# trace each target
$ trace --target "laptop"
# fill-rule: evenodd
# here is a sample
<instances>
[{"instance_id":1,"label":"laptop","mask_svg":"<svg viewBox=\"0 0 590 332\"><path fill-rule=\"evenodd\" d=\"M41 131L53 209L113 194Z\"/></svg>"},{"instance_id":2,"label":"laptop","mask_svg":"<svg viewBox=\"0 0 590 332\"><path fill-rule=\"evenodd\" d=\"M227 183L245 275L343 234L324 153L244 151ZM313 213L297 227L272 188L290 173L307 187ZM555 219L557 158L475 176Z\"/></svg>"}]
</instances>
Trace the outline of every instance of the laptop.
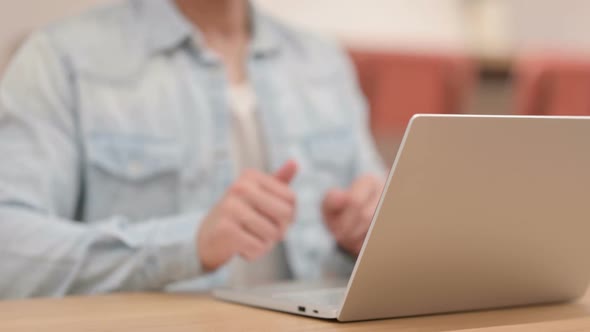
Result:
<instances>
[{"instance_id":1,"label":"laptop","mask_svg":"<svg viewBox=\"0 0 590 332\"><path fill-rule=\"evenodd\" d=\"M283 284L237 289L221 289L214 292L216 298L242 304L319 318L336 319L342 322L434 314L571 301L585 294L590 274L590 117L541 117L450 115L416 115L410 122L352 275L347 282L331 281L309 284Z\"/></svg>"}]
</instances>

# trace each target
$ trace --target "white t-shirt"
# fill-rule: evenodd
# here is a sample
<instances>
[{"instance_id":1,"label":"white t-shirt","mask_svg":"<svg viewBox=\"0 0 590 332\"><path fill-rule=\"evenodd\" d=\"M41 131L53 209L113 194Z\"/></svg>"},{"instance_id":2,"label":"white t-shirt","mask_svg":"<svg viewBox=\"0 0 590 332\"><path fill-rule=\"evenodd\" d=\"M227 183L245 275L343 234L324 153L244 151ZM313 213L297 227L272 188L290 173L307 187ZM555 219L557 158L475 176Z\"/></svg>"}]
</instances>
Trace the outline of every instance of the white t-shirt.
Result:
<instances>
[{"instance_id":1,"label":"white t-shirt","mask_svg":"<svg viewBox=\"0 0 590 332\"><path fill-rule=\"evenodd\" d=\"M230 106L232 114L231 151L236 167L237 175L247 169L256 169L264 172L268 172L267 154L261 134L260 125L256 104L256 96L248 83L231 86L229 92ZM231 275L230 282L232 286L245 286L288 279L291 275L287 262L284 244L280 243L266 256L254 262L248 262L238 257L231 262Z\"/></svg>"}]
</instances>

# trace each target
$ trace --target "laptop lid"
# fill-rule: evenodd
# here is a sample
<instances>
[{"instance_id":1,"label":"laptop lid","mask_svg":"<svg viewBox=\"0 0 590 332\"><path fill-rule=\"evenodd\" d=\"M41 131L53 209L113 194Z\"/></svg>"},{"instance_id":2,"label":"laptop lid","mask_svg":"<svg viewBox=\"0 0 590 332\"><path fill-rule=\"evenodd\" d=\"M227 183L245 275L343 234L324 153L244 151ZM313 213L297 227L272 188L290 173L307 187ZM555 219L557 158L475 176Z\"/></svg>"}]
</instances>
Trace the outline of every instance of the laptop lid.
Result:
<instances>
[{"instance_id":1,"label":"laptop lid","mask_svg":"<svg viewBox=\"0 0 590 332\"><path fill-rule=\"evenodd\" d=\"M339 315L340 321L350 321L449 312L571 300L583 294L587 286L590 269L588 262L590 251L590 118L574 117L456 116L418 115L413 118L406 133L370 230L349 284L347 295Z\"/></svg>"}]
</instances>

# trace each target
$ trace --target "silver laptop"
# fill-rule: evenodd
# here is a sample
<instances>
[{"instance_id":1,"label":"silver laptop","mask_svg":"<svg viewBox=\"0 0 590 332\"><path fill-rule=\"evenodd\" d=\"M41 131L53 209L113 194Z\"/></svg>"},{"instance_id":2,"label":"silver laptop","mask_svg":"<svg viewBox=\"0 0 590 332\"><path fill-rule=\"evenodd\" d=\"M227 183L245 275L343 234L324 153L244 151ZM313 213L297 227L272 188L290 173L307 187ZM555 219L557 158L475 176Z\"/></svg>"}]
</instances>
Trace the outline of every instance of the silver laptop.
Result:
<instances>
[{"instance_id":1,"label":"silver laptop","mask_svg":"<svg viewBox=\"0 0 590 332\"><path fill-rule=\"evenodd\" d=\"M590 117L545 117L416 115L409 125L357 263L348 283L329 282L312 285L286 284L244 289L224 289L214 292L218 298L243 304L314 317L352 321L432 314L544 303L572 301L585 293L590 275Z\"/></svg>"}]
</instances>

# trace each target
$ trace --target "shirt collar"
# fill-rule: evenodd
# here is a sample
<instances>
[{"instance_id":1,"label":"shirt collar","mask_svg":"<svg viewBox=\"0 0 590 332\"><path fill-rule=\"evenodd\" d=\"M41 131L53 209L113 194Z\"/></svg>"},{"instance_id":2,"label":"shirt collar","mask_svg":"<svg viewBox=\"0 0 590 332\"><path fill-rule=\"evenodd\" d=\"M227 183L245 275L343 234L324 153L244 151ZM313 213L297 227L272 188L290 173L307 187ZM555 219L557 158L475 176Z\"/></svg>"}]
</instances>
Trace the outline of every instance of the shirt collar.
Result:
<instances>
[{"instance_id":1,"label":"shirt collar","mask_svg":"<svg viewBox=\"0 0 590 332\"><path fill-rule=\"evenodd\" d=\"M139 20L139 24L140 32L146 37L146 44L150 52L158 53L178 47L192 38L197 49L204 49L204 45L199 29L191 24L178 9L173 0L135 0L134 5L136 9ZM271 21L253 5L250 5L250 12L252 21L253 33L253 38L251 44L251 51L256 55L265 55L273 53L279 49L279 40Z\"/></svg>"}]
</instances>

